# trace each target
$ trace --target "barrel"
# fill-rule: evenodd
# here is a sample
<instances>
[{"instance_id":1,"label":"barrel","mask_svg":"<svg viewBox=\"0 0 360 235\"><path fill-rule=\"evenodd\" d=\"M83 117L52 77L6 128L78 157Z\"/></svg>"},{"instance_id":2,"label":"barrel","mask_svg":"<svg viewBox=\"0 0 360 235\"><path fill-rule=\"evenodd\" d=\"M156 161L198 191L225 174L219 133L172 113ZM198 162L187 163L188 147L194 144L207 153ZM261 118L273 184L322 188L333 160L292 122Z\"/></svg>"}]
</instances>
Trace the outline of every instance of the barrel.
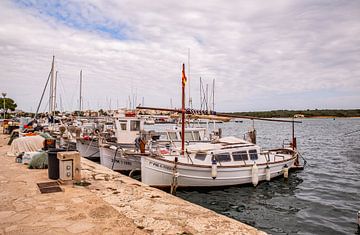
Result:
<instances>
[{"instance_id":1,"label":"barrel","mask_svg":"<svg viewBox=\"0 0 360 235\"><path fill-rule=\"evenodd\" d=\"M55 180L59 179L59 161L57 157L57 153L60 152L66 151L66 149L56 148L52 148L48 150L48 175L49 179L51 179Z\"/></svg>"}]
</instances>

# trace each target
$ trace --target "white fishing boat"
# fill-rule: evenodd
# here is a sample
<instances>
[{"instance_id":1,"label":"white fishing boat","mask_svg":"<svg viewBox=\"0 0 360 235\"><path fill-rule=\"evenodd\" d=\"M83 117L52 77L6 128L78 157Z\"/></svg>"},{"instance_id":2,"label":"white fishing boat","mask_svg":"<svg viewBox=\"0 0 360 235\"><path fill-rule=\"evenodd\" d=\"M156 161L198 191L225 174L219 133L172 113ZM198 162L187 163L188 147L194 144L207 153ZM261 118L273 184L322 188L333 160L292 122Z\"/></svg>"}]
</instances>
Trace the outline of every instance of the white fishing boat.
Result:
<instances>
[{"instance_id":1,"label":"white fishing boat","mask_svg":"<svg viewBox=\"0 0 360 235\"><path fill-rule=\"evenodd\" d=\"M280 175L287 174L288 170L293 166L298 157L297 151L287 148L265 151L261 151L260 147L247 141L233 137L226 137L220 139L214 143L198 143L186 146L185 156L182 156L179 148L158 151L152 156L144 156L141 160L141 168L142 182L151 186L162 187L166 187L171 186L175 178L179 187L208 187L237 185L251 183L255 185L260 181L269 180Z\"/></svg>"},{"instance_id":2,"label":"white fishing boat","mask_svg":"<svg viewBox=\"0 0 360 235\"><path fill-rule=\"evenodd\" d=\"M100 150L100 159L101 165L103 165L110 169L117 171L127 171L140 170L141 168L141 156L140 152L132 151L128 149L129 150L126 150L120 147L118 147L114 145L103 145L99 148Z\"/></svg>"},{"instance_id":3,"label":"white fishing boat","mask_svg":"<svg viewBox=\"0 0 360 235\"><path fill-rule=\"evenodd\" d=\"M140 170L140 166L141 162L140 157L140 135L144 128L144 120L137 117L134 113L121 112L114 117L116 142L111 142L101 143L99 147L100 151L100 163L105 166L113 170L118 171L123 171Z\"/></svg>"},{"instance_id":4,"label":"white fishing boat","mask_svg":"<svg viewBox=\"0 0 360 235\"><path fill-rule=\"evenodd\" d=\"M141 176L142 182L151 186L162 187L171 187L171 194L178 187L214 187L236 185L252 183L256 186L260 180L268 180L281 175L288 178L288 170L296 164L298 164L299 155L296 149L296 139L294 136L294 125L295 121L281 120L274 120L262 118L224 114L219 115L218 113L209 110L206 114L222 116L223 117L257 119L267 121L288 122L292 122L293 126L293 134L292 147L263 151L258 145L254 144L257 141L252 137L253 142L248 141L233 137L227 137L218 139L214 138L209 142L205 142L185 143L185 135L181 135L181 148L175 145L156 146L150 150L151 155L141 157ZM181 113L181 133L185 133L185 114L204 113L202 110L185 109L185 88L186 80L184 63L183 65L182 74L182 106L181 110L173 109L166 109L162 108L157 110ZM142 109L154 109L147 107L138 107ZM251 133L255 134L255 130Z\"/></svg>"},{"instance_id":5,"label":"white fishing boat","mask_svg":"<svg viewBox=\"0 0 360 235\"><path fill-rule=\"evenodd\" d=\"M100 157L100 153L99 149L98 138L90 137L87 138L85 137L81 138L77 138L76 141L76 148L79 152L82 157L92 160L98 160Z\"/></svg>"}]
</instances>

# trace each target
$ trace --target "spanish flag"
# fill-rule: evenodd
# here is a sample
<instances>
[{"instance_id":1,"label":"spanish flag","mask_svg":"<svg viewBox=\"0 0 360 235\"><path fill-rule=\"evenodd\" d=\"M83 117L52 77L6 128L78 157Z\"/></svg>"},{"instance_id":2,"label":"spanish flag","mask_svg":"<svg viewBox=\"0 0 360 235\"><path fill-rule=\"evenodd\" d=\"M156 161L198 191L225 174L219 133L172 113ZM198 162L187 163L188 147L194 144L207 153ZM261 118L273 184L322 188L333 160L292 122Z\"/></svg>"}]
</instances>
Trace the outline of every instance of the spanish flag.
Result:
<instances>
[{"instance_id":1,"label":"spanish flag","mask_svg":"<svg viewBox=\"0 0 360 235\"><path fill-rule=\"evenodd\" d=\"M187 81L187 79L185 73L185 65L183 62L182 71L182 85L185 86Z\"/></svg>"}]
</instances>

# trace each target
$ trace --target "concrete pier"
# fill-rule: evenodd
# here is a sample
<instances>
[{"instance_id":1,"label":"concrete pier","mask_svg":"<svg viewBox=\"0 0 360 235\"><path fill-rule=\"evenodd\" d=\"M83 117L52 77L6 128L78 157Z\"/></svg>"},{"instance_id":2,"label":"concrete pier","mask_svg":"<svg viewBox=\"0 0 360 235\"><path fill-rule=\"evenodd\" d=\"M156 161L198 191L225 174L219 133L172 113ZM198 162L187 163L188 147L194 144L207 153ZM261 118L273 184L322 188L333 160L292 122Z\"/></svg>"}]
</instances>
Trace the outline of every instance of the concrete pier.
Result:
<instances>
[{"instance_id":1,"label":"concrete pier","mask_svg":"<svg viewBox=\"0 0 360 235\"><path fill-rule=\"evenodd\" d=\"M0 234L146 234L266 234L252 227L171 195L113 171L83 158L81 160L82 178L92 184L86 187L67 185L62 187L64 192L41 194L36 183L49 182L47 170L39 170L29 169L24 164L15 163L15 158L5 156L10 146L6 145L9 136L0 135Z\"/></svg>"}]
</instances>

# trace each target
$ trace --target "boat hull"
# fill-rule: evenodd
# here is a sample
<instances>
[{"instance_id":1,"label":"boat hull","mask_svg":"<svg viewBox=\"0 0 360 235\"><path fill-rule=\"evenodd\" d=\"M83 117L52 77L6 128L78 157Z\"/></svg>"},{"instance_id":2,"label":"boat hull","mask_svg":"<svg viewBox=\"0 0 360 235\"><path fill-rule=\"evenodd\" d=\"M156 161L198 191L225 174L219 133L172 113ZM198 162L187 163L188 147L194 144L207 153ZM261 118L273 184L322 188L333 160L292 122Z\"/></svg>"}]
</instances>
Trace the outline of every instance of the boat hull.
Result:
<instances>
[{"instance_id":1,"label":"boat hull","mask_svg":"<svg viewBox=\"0 0 360 235\"><path fill-rule=\"evenodd\" d=\"M98 143L97 141L85 140L77 140L76 143L76 148L79 152L82 157L92 160L99 160L100 158L100 153Z\"/></svg>"},{"instance_id":2,"label":"boat hull","mask_svg":"<svg viewBox=\"0 0 360 235\"><path fill-rule=\"evenodd\" d=\"M211 170L211 166L197 166L190 164L181 163L177 165L177 174L178 172L177 183L177 187L216 187L245 184L252 183L252 165L244 166L227 166L225 167L217 166L217 174L216 178L212 178ZM173 178L173 171L174 163L160 159L151 157L143 157L141 160L141 174L142 182L148 185L158 187L166 187L171 186ZM283 169L285 165L289 166L293 165L295 158L291 158L291 159L269 164L271 178L279 176L283 174ZM266 180L266 164L262 165L258 165L258 178L260 182Z\"/></svg>"},{"instance_id":3,"label":"boat hull","mask_svg":"<svg viewBox=\"0 0 360 235\"><path fill-rule=\"evenodd\" d=\"M119 149L117 153L116 150L108 147L102 147L102 146L98 149L100 149L100 163L106 167L115 171L125 171L140 170L141 166L141 159L140 155L123 156L120 151ZM115 157L115 163L114 162L114 155ZM116 156L115 156L115 152L116 152Z\"/></svg>"}]
</instances>

